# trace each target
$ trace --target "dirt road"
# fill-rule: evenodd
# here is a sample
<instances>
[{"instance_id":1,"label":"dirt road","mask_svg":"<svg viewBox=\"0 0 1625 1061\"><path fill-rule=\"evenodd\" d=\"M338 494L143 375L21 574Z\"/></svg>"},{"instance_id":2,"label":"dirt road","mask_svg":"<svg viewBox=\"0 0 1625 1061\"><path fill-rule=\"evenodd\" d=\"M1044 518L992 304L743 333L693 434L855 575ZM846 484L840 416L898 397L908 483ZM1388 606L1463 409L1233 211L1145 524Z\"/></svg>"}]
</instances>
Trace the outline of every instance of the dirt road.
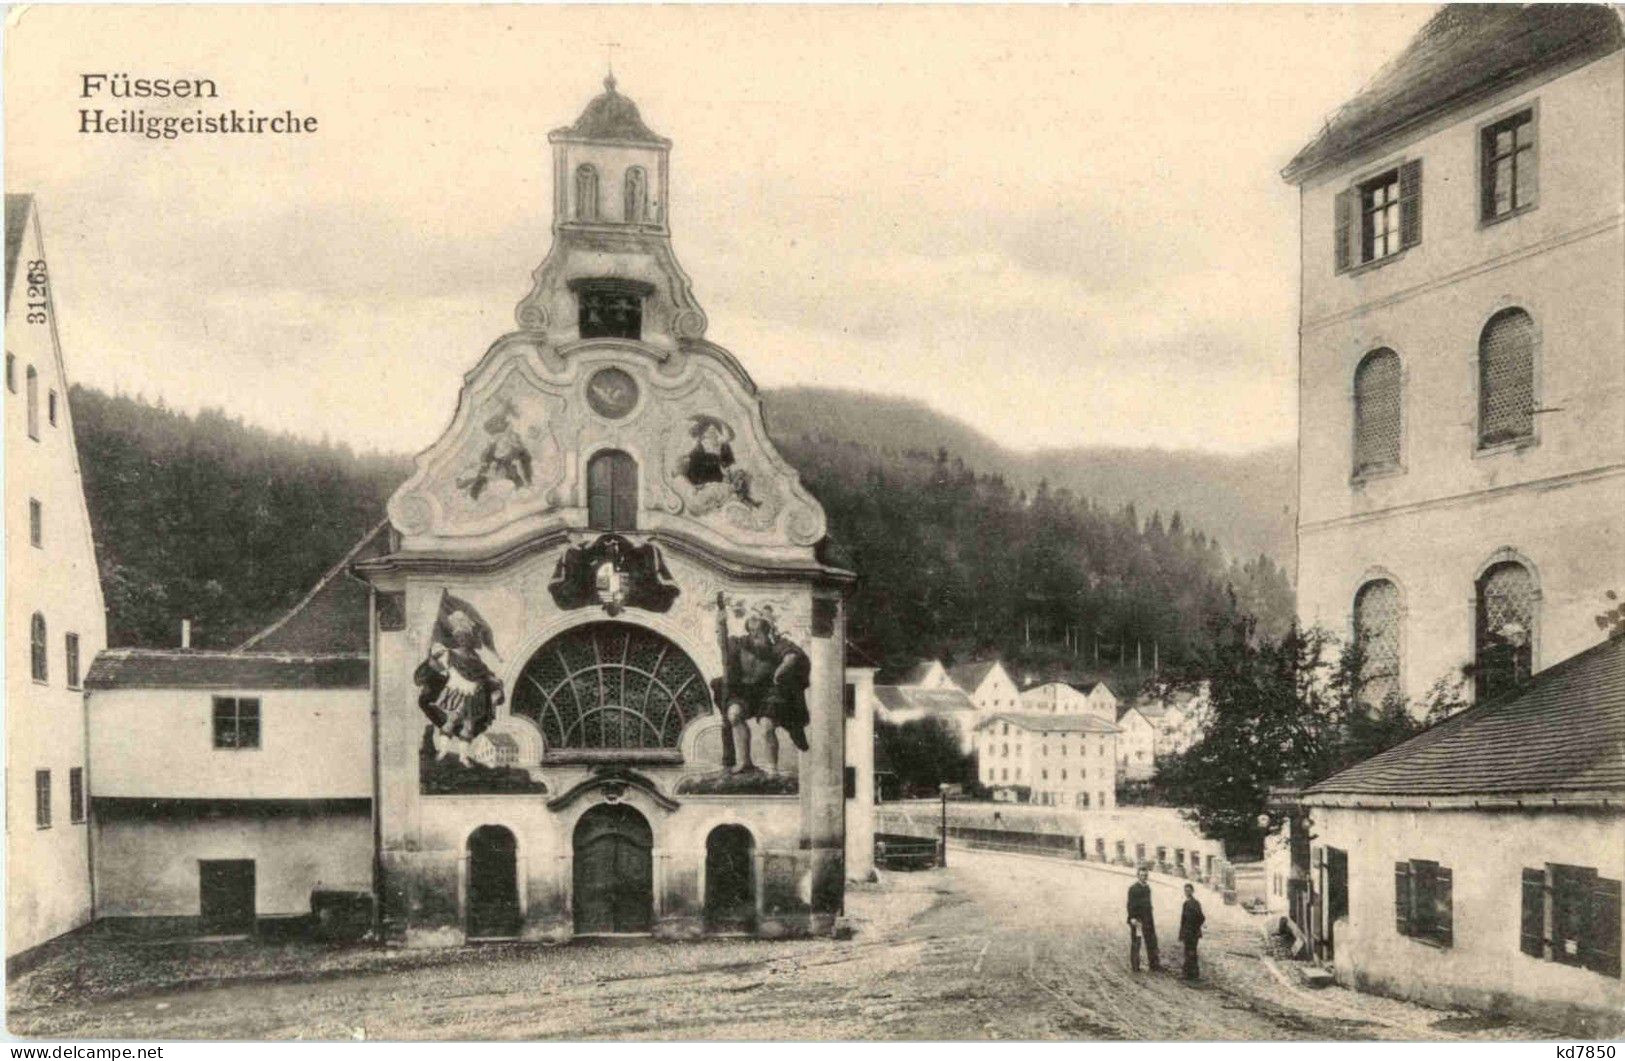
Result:
<instances>
[{"instance_id":1,"label":"dirt road","mask_svg":"<svg viewBox=\"0 0 1625 1061\"><path fill-rule=\"evenodd\" d=\"M856 932L852 940L659 942L583 942L554 947L514 945L468 948L426 963L409 951L388 955L392 967L261 981L185 985L151 993L17 1006L41 997L14 986L8 1024L13 1033L39 1037L279 1039L789 1038L796 1039L1049 1039L1520 1038L1539 1034L1340 990L1311 992L1294 985L1258 957L1258 926L1204 893L1210 914L1203 983L1188 985L1173 972L1135 975L1128 970L1123 905L1128 878L1089 865L954 849L949 870L890 875L881 885L855 888L847 901ZM1158 886L1156 898L1167 965L1177 970L1177 889Z\"/></svg>"}]
</instances>

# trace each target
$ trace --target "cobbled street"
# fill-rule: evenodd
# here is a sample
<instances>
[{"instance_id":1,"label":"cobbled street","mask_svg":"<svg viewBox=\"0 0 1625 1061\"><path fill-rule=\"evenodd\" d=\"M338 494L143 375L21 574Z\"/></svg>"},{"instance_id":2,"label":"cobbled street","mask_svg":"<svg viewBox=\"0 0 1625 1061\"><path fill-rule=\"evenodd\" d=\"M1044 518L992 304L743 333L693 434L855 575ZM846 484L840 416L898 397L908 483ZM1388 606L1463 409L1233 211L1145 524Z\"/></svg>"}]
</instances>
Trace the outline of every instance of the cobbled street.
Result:
<instances>
[{"instance_id":1,"label":"cobbled street","mask_svg":"<svg viewBox=\"0 0 1625 1061\"><path fill-rule=\"evenodd\" d=\"M1177 976L1177 889L1173 881L1156 881L1155 896L1165 963L1162 974L1129 971L1123 898L1130 878L1098 866L952 848L947 870L887 874L882 882L849 891L853 939L767 942L741 939L691 943L604 941L555 946L496 945L446 952L348 951L355 968L324 962L318 950L295 972L255 969L251 944L233 944L241 958L210 964L206 980L180 966L183 983L84 987L99 942L59 956L11 984L8 1027L15 1034L42 1038L189 1039L593 1039L1380 1039L1545 1038L1536 1030L1330 988L1313 992L1295 983L1291 970L1262 958L1261 922L1201 891L1209 917L1202 982L1189 985ZM208 944L149 944L150 966L174 961L174 951Z\"/></svg>"}]
</instances>

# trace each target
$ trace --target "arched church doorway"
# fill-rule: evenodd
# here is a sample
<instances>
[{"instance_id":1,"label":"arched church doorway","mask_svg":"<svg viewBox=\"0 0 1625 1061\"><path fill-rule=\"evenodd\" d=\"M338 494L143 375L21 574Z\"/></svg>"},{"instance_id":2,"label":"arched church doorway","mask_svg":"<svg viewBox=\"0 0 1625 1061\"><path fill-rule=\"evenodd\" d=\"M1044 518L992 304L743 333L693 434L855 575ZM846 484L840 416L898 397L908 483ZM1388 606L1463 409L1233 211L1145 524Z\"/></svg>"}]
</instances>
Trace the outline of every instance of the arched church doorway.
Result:
<instances>
[{"instance_id":1,"label":"arched church doorway","mask_svg":"<svg viewBox=\"0 0 1625 1061\"><path fill-rule=\"evenodd\" d=\"M575 827L573 845L573 893L575 933L630 933L650 931L653 920L652 832L646 819L634 808L621 804L604 804L586 811Z\"/></svg>"},{"instance_id":2,"label":"arched church doorway","mask_svg":"<svg viewBox=\"0 0 1625 1061\"><path fill-rule=\"evenodd\" d=\"M755 919L754 840L748 829L738 825L723 825L712 830L706 841L705 886L705 922L708 931L745 931L754 928Z\"/></svg>"},{"instance_id":3,"label":"arched church doorway","mask_svg":"<svg viewBox=\"0 0 1625 1061\"><path fill-rule=\"evenodd\" d=\"M484 825L469 835L468 846L467 934L470 939L511 937L518 935L522 921L518 892L517 842L511 830L497 825Z\"/></svg>"}]
</instances>

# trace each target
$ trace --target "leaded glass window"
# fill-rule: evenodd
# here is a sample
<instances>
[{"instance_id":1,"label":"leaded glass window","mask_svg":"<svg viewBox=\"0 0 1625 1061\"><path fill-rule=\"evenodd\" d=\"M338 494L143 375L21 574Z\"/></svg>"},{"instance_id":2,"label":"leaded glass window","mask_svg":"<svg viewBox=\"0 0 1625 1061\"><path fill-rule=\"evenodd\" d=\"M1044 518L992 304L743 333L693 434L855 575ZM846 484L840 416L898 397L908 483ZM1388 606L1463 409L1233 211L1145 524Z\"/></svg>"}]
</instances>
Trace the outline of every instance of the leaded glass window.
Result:
<instances>
[{"instance_id":1,"label":"leaded glass window","mask_svg":"<svg viewBox=\"0 0 1625 1061\"><path fill-rule=\"evenodd\" d=\"M1480 341L1479 444L1489 446L1530 437L1533 433L1533 377L1535 334L1533 319L1522 308L1506 309L1492 317L1484 329Z\"/></svg>"},{"instance_id":2,"label":"leaded glass window","mask_svg":"<svg viewBox=\"0 0 1625 1061\"><path fill-rule=\"evenodd\" d=\"M1354 474L1360 475L1397 466L1400 459L1401 429L1401 366L1399 358L1392 350L1380 349L1366 356L1356 370L1354 382Z\"/></svg>"},{"instance_id":3,"label":"leaded glass window","mask_svg":"<svg viewBox=\"0 0 1625 1061\"><path fill-rule=\"evenodd\" d=\"M685 724L713 710L710 690L695 663L674 643L638 625L616 622L595 622L571 629L545 644L532 658L516 682L512 711L533 721L541 731L547 749L676 749Z\"/></svg>"},{"instance_id":4,"label":"leaded glass window","mask_svg":"<svg viewBox=\"0 0 1625 1061\"><path fill-rule=\"evenodd\" d=\"M1368 704L1381 704L1389 695L1400 693L1400 616L1399 593L1394 583L1386 579L1377 579L1365 583L1356 594L1354 605L1354 633L1363 646L1362 697Z\"/></svg>"},{"instance_id":5,"label":"leaded glass window","mask_svg":"<svg viewBox=\"0 0 1625 1061\"><path fill-rule=\"evenodd\" d=\"M1537 593L1532 575L1525 566L1515 561L1504 561L1493 565L1479 578L1476 589L1477 637L1475 660L1475 686L1479 698L1494 697L1520 684L1530 676L1532 668L1532 651Z\"/></svg>"}]
</instances>

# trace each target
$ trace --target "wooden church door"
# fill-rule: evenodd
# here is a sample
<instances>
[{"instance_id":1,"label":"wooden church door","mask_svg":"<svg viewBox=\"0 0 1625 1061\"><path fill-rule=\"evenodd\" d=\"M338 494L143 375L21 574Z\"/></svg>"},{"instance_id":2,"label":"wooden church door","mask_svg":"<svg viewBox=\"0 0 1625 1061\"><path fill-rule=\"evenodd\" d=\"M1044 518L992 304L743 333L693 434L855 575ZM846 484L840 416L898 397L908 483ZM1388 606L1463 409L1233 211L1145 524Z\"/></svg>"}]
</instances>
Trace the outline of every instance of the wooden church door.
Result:
<instances>
[{"instance_id":1,"label":"wooden church door","mask_svg":"<svg viewBox=\"0 0 1625 1061\"><path fill-rule=\"evenodd\" d=\"M648 822L637 810L624 805L605 805L588 810L576 827L574 835L574 916L576 933L628 933L649 931L653 921L652 834Z\"/></svg>"}]
</instances>

